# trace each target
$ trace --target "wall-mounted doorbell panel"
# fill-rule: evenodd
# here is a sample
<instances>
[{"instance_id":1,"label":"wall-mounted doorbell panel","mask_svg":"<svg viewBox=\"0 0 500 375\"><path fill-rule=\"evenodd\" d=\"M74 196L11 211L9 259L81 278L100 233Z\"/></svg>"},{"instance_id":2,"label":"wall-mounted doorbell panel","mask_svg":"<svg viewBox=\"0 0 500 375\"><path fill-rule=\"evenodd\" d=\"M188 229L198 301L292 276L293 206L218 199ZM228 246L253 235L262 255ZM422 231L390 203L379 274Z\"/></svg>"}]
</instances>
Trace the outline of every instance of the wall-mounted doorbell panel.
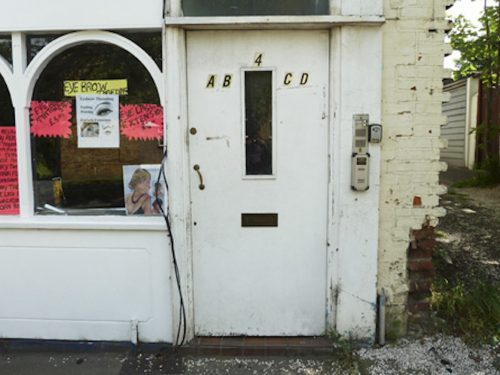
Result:
<instances>
[{"instance_id":1,"label":"wall-mounted doorbell panel","mask_svg":"<svg viewBox=\"0 0 500 375\"><path fill-rule=\"evenodd\" d=\"M354 127L353 148L353 152L359 154L364 154L368 152L368 127L369 115L354 115Z\"/></svg>"},{"instance_id":2,"label":"wall-mounted doorbell panel","mask_svg":"<svg viewBox=\"0 0 500 375\"><path fill-rule=\"evenodd\" d=\"M369 142L374 143L380 143L382 138L382 126L378 124L369 124L369 114L355 114L353 117L353 147L351 167L351 188L356 191L365 191L369 189L369 173L370 165Z\"/></svg>"}]
</instances>

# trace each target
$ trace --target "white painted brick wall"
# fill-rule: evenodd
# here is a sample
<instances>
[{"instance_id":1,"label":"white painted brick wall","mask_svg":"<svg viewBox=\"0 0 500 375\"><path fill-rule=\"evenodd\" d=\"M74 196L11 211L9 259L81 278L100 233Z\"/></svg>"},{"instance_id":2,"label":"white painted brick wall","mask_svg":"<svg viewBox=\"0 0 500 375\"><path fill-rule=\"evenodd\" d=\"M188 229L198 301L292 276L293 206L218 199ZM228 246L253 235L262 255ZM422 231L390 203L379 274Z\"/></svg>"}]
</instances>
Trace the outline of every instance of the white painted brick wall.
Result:
<instances>
[{"instance_id":1,"label":"white painted brick wall","mask_svg":"<svg viewBox=\"0 0 500 375\"><path fill-rule=\"evenodd\" d=\"M445 19L445 6L451 4L453 0L384 0L386 23L383 27L383 85L382 122L384 126L384 140L382 144L381 159L379 259L378 266L379 290L384 289L388 298L388 313L389 329L398 334L405 331L405 310L408 289L407 272L407 254L411 229L420 229L427 220L436 225L437 218L444 215L445 211L439 207L439 195L447 190L439 184L439 172L446 169L446 164L440 161L440 149L445 145L440 139L440 126L446 122L441 113L442 102L449 99L448 95L442 93L442 79L450 75L443 67L444 54L451 49L444 43L444 32L448 25ZM420 197L422 204L418 207L413 207L414 196Z\"/></svg>"}]
</instances>

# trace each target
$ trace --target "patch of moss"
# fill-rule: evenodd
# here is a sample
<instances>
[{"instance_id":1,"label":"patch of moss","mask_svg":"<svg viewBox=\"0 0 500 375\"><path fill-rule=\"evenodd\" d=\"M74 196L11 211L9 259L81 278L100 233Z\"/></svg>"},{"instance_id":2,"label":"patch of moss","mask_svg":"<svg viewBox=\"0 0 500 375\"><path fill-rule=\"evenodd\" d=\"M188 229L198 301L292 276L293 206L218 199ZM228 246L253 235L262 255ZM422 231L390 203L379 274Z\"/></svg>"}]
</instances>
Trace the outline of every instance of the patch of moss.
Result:
<instances>
[{"instance_id":1,"label":"patch of moss","mask_svg":"<svg viewBox=\"0 0 500 375\"><path fill-rule=\"evenodd\" d=\"M400 319L393 319L395 320L390 320L386 326L386 339L389 341L394 341L402 337L406 334L403 323Z\"/></svg>"}]
</instances>

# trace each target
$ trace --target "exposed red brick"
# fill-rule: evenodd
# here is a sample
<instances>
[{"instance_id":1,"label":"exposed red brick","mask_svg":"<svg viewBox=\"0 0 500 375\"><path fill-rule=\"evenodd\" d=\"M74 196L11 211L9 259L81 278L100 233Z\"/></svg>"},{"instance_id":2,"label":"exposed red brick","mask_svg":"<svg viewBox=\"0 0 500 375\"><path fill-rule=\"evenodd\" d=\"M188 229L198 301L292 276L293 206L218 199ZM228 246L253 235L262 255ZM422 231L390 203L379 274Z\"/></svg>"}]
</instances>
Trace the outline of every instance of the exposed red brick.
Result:
<instances>
[{"instance_id":1,"label":"exposed red brick","mask_svg":"<svg viewBox=\"0 0 500 375\"><path fill-rule=\"evenodd\" d=\"M429 279L432 280L434 275L435 275L435 269L427 271L410 272L409 275L409 281L418 281L425 280Z\"/></svg>"},{"instance_id":2,"label":"exposed red brick","mask_svg":"<svg viewBox=\"0 0 500 375\"><path fill-rule=\"evenodd\" d=\"M429 239L433 239L435 238L434 227L426 226L420 230L416 230L412 233L414 238L417 240Z\"/></svg>"},{"instance_id":3,"label":"exposed red brick","mask_svg":"<svg viewBox=\"0 0 500 375\"><path fill-rule=\"evenodd\" d=\"M429 271L434 270L434 266L431 259L410 259L408 262L408 269L411 271Z\"/></svg>"},{"instance_id":4,"label":"exposed red brick","mask_svg":"<svg viewBox=\"0 0 500 375\"><path fill-rule=\"evenodd\" d=\"M426 301L420 301L418 302L412 303L408 303L408 310L412 313L414 313L424 311L429 311L430 309L430 302Z\"/></svg>"},{"instance_id":5,"label":"exposed red brick","mask_svg":"<svg viewBox=\"0 0 500 375\"><path fill-rule=\"evenodd\" d=\"M420 196L414 196L413 199L413 206L416 207L421 207L422 205L422 200Z\"/></svg>"},{"instance_id":6,"label":"exposed red brick","mask_svg":"<svg viewBox=\"0 0 500 375\"><path fill-rule=\"evenodd\" d=\"M409 271L409 287L407 307L410 315L416 316L415 314L426 312L430 310L431 290L433 277L435 273L435 268L432 261L432 257L434 246L436 245L434 227L425 224L421 230L416 230L412 232L412 241L408 251L408 262L407 267ZM414 197L414 204L419 203L417 197Z\"/></svg>"},{"instance_id":7,"label":"exposed red brick","mask_svg":"<svg viewBox=\"0 0 500 375\"><path fill-rule=\"evenodd\" d=\"M436 244L436 240L434 239L423 239L417 241L417 248L422 249L429 250L433 250Z\"/></svg>"},{"instance_id":8,"label":"exposed red brick","mask_svg":"<svg viewBox=\"0 0 500 375\"><path fill-rule=\"evenodd\" d=\"M421 248L417 247L415 250L410 248L409 255L409 259L426 258L431 259L432 257L433 249L431 248Z\"/></svg>"}]
</instances>

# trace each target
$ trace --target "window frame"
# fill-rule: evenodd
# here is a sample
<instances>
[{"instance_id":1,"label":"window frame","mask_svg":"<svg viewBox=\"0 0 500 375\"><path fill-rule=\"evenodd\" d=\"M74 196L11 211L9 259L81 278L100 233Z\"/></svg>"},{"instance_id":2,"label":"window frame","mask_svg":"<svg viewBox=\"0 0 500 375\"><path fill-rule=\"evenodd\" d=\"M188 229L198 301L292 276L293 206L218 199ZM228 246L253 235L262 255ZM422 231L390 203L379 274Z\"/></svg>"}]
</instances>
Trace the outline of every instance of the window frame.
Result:
<instances>
[{"instance_id":1,"label":"window frame","mask_svg":"<svg viewBox=\"0 0 500 375\"><path fill-rule=\"evenodd\" d=\"M281 16L276 15L264 16L230 16L208 17L187 17L183 15L182 6L182 0L165 0L165 14L164 21L166 26L179 27L190 30L207 29L257 29L261 30L266 29L293 28L328 28L345 25L372 26L380 26L385 23L385 19L383 15L383 0L375 0L365 9L358 5L359 9L356 9L356 2L351 0L329 0L330 15L315 15Z\"/></svg>"},{"instance_id":2,"label":"window frame","mask_svg":"<svg viewBox=\"0 0 500 375\"><path fill-rule=\"evenodd\" d=\"M34 186L30 137L30 105L36 80L47 64L62 51L83 43L108 43L123 49L139 60L151 76L158 92L160 105L165 106L165 70L166 66L165 57L165 39L163 30L158 29L162 34L162 55L163 65L161 70L153 59L139 46L130 40L116 33L108 31L91 30L70 32L61 36L45 46L33 59L28 66L26 34L19 32L11 32L13 48L13 67L5 66L0 59L0 73L5 80L10 90L15 113L17 150L18 154L18 171L20 216L0 216L0 224L2 228L81 229L120 230L164 230L164 219L160 216L139 216L135 217L114 215L80 216L56 215L35 215L34 204ZM164 136L162 145L166 145L166 115L164 111Z\"/></svg>"}]
</instances>

